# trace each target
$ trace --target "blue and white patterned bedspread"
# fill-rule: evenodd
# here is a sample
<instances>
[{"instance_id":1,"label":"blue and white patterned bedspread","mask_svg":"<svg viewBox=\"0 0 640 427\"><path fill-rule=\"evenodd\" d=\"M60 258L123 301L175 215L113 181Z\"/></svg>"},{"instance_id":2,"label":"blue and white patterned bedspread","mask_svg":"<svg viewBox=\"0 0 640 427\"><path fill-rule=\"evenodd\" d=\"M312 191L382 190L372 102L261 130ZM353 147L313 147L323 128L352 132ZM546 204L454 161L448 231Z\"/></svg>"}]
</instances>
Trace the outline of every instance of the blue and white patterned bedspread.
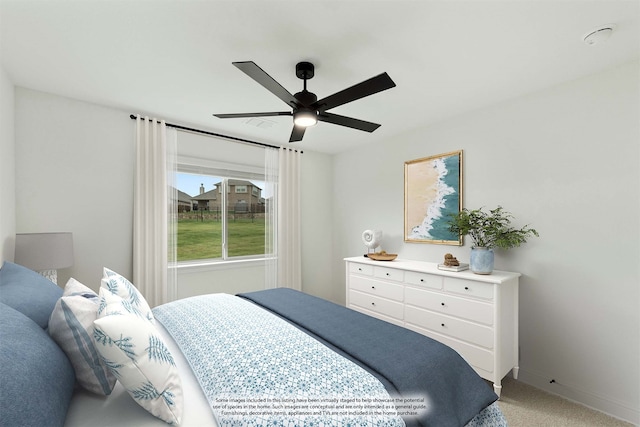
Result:
<instances>
[{"instance_id":1,"label":"blue and white patterned bedspread","mask_svg":"<svg viewBox=\"0 0 640 427\"><path fill-rule=\"evenodd\" d=\"M397 414L396 410L387 408L383 411L364 411L350 415L336 413L341 404L359 399L389 401L389 395L381 383L364 369L351 362L275 315L243 299L225 294L213 294L175 301L153 309L155 317L161 322L181 348L213 409L220 426L403 426L404 422ZM298 406L291 404L295 402L334 402L333 409L320 411L314 404ZM282 406L282 411L274 411L276 404Z\"/></svg>"}]
</instances>

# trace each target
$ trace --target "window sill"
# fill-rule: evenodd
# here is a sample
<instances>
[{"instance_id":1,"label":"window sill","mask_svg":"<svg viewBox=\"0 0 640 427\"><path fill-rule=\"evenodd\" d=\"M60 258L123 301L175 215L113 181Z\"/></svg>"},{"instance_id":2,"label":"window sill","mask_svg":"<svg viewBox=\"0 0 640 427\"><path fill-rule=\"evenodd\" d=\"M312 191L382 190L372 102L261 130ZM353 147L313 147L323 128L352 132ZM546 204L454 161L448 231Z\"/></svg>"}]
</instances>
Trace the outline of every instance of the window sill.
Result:
<instances>
[{"instance_id":1,"label":"window sill","mask_svg":"<svg viewBox=\"0 0 640 427\"><path fill-rule=\"evenodd\" d=\"M219 260L209 260L187 261L177 263L169 266L169 269L174 269L179 273L193 273L207 271L212 271L228 269L247 268L260 266L264 266L267 261L274 260L276 259L272 257L267 258L236 259L223 261Z\"/></svg>"}]
</instances>

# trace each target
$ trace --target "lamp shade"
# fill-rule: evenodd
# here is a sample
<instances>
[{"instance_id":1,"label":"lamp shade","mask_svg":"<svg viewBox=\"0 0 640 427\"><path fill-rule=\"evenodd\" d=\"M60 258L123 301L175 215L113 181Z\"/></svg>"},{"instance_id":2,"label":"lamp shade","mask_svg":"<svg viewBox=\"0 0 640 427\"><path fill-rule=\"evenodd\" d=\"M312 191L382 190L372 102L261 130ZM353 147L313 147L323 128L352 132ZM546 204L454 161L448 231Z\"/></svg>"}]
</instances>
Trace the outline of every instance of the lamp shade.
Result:
<instances>
[{"instance_id":1,"label":"lamp shade","mask_svg":"<svg viewBox=\"0 0 640 427\"><path fill-rule=\"evenodd\" d=\"M15 254L15 262L35 271L54 270L71 267L74 260L72 232L52 232L50 233L20 233L16 234Z\"/></svg>"}]
</instances>

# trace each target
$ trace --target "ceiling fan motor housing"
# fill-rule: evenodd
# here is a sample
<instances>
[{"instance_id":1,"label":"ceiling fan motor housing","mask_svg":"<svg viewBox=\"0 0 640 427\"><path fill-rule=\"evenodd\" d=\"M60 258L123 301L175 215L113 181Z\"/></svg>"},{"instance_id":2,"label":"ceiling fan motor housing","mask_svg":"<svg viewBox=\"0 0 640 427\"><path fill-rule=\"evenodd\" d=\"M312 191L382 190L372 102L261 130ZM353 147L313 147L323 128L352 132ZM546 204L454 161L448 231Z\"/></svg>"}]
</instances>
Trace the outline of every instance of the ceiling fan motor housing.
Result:
<instances>
[{"instance_id":1,"label":"ceiling fan motor housing","mask_svg":"<svg viewBox=\"0 0 640 427\"><path fill-rule=\"evenodd\" d=\"M306 90L296 93L294 96L299 103L305 106L309 106L317 101L317 96L313 93Z\"/></svg>"},{"instance_id":2,"label":"ceiling fan motor housing","mask_svg":"<svg viewBox=\"0 0 640 427\"><path fill-rule=\"evenodd\" d=\"M314 66L312 63L308 62L299 62L296 66L296 74L298 78L305 80L310 79L314 77Z\"/></svg>"}]
</instances>

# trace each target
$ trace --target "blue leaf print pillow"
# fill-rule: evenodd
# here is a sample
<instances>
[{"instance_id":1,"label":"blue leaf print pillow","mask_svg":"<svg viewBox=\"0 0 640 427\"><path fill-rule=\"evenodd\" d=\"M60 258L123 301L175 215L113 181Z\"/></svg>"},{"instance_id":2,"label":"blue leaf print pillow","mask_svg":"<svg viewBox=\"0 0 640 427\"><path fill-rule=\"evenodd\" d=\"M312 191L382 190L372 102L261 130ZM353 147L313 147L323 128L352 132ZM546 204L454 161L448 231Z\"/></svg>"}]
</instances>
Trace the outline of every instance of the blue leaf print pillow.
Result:
<instances>
[{"instance_id":1,"label":"blue leaf print pillow","mask_svg":"<svg viewBox=\"0 0 640 427\"><path fill-rule=\"evenodd\" d=\"M146 318L153 323L155 322L151 309L141 293L139 291L130 281L121 275L105 267L103 270L103 277L101 283L101 287L120 297L130 305L130 307L137 311L141 316Z\"/></svg>"},{"instance_id":2,"label":"blue leaf print pillow","mask_svg":"<svg viewBox=\"0 0 640 427\"><path fill-rule=\"evenodd\" d=\"M100 288L100 307L97 318L94 322L94 339L97 349L106 365L138 404L155 416L172 425L179 425L183 409L183 394L181 382L173 356L153 324L148 321L146 317L141 315L129 301L123 299L104 288Z\"/></svg>"}]
</instances>

